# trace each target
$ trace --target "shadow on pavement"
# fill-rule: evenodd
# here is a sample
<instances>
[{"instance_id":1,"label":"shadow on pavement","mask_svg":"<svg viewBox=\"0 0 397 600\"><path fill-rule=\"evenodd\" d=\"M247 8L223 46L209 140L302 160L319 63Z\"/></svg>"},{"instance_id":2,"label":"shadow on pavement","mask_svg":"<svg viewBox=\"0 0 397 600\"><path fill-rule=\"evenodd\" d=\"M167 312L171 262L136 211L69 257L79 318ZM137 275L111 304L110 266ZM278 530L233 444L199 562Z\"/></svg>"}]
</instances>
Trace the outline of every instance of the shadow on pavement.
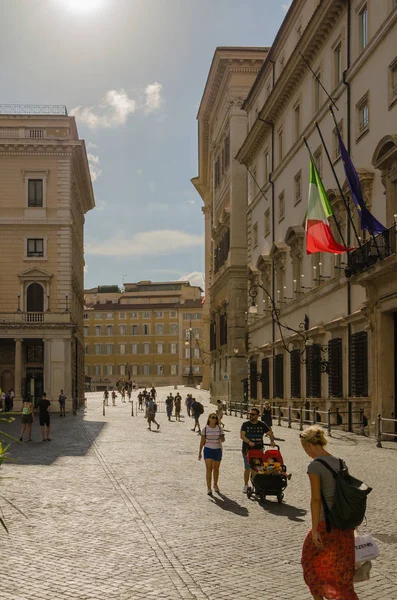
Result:
<instances>
[{"instance_id":1,"label":"shadow on pavement","mask_svg":"<svg viewBox=\"0 0 397 600\"><path fill-rule=\"evenodd\" d=\"M224 510L235 514L238 516L247 517L249 516L249 512L247 508L240 505L223 494L221 493L216 494L209 498L218 506Z\"/></svg>"},{"instance_id":2,"label":"shadow on pavement","mask_svg":"<svg viewBox=\"0 0 397 600\"><path fill-rule=\"evenodd\" d=\"M298 508L294 506L283 503L279 505L276 501L266 500L260 503L263 509L272 514L276 516L286 517L290 520L296 522L304 522L305 520L303 517L309 512L305 509Z\"/></svg>"}]
</instances>

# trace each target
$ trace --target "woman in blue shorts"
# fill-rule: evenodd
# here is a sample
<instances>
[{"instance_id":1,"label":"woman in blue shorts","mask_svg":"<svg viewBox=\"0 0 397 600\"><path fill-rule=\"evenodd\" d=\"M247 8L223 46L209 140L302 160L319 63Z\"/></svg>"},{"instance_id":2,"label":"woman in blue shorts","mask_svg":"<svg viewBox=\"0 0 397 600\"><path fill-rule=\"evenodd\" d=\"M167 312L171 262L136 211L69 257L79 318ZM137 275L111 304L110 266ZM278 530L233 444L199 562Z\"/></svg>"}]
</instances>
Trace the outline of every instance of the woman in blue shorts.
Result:
<instances>
[{"instance_id":1,"label":"woman in blue shorts","mask_svg":"<svg viewBox=\"0 0 397 600\"><path fill-rule=\"evenodd\" d=\"M220 464L222 459L222 443L224 442L225 438L223 431L219 424L218 416L214 413L210 414L206 425L201 432L201 438L199 452L199 460L202 460L202 451L204 447L204 457L206 469L207 494L212 496L212 479L213 477L214 488L215 492L219 493L218 481Z\"/></svg>"}]
</instances>

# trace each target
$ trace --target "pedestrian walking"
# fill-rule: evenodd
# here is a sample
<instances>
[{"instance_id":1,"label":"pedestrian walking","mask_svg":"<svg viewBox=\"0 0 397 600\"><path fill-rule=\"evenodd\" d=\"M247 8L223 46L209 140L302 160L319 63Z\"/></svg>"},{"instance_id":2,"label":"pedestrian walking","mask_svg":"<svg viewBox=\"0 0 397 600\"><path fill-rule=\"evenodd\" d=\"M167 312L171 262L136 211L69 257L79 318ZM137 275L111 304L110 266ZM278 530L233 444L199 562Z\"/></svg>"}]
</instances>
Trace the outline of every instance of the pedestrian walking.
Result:
<instances>
[{"instance_id":1,"label":"pedestrian walking","mask_svg":"<svg viewBox=\"0 0 397 600\"><path fill-rule=\"evenodd\" d=\"M165 404L166 402L166 410L167 416L169 421L171 421L172 412L173 412L174 399L172 395L173 394L169 394L166 399Z\"/></svg>"},{"instance_id":2,"label":"pedestrian walking","mask_svg":"<svg viewBox=\"0 0 397 600\"><path fill-rule=\"evenodd\" d=\"M213 480L214 489L218 494L220 491L218 485L220 464L222 459L222 444L225 440L224 433L216 413L210 414L206 425L201 432L201 436L199 452L199 460L202 460L202 452L204 448L204 458L206 469L207 495L212 496L212 478Z\"/></svg>"},{"instance_id":3,"label":"pedestrian walking","mask_svg":"<svg viewBox=\"0 0 397 600\"><path fill-rule=\"evenodd\" d=\"M125 397L125 395L126 391L124 386L121 391L121 396L122 402L126 403L124 402L126 402Z\"/></svg>"},{"instance_id":4,"label":"pedestrian walking","mask_svg":"<svg viewBox=\"0 0 397 600\"><path fill-rule=\"evenodd\" d=\"M51 402L47 398L46 393L43 393L40 401L38 406L39 410L39 423L41 428L41 432L42 442L47 441L51 441L50 434L50 414Z\"/></svg>"},{"instance_id":5,"label":"pedestrian walking","mask_svg":"<svg viewBox=\"0 0 397 600\"><path fill-rule=\"evenodd\" d=\"M219 424L222 427L224 427L223 420L223 405L221 400L219 399L218 398L217 403L216 414L218 418Z\"/></svg>"},{"instance_id":6,"label":"pedestrian walking","mask_svg":"<svg viewBox=\"0 0 397 600\"><path fill-rule=\"evenodd\" d=\"M15 395L13 388L12 387L9 391L8 395L9 397L9 410L12 411L13 409L13 407Z\"/></svg>"},{"instance_id":7,"label":"pedestrian walking","mask_svg":"<svg viewBox=\"0 0 397 600\"><path fill-rule=\"evenodd\" d=\"M116 400L117 394L114 388L112 391L112 405L115 406L116 404Z\"/></svg>"},{"instance_id":8,"label":"pedestrian walking","mask_svg":"<svg viewBox=\"0 0 397 600\"><path fill-rule=\"evenodd\" d=\"M355 568L355 554L354 529L343 530L333 527L328 533L326 528L324 501L330 510L335 501L335 478L326 466L319 461L323 461L337 473L340 469L340 459L328 453L325 449L327 442L324 431L321 427L314 425L303 431L300 435L301 444L307 455L314 460L309 464L307 471L309 477L311 490L311 513L312 527L305 539L302 551L302 563L304 579L314 599L335 598L346 600L359 600L354 590L353 580Z\"/></svg>"},{"instance_id":9,"label":"pedestrian walking","mask_svg":"<svg viewBox=\"0 0 397 600\"><path fill-rule=\"evenodd\" d=\"M266 424L259 420L259 409L254 407L251 410L249 414L249 420L242 424L240 432L240 437L243 443L242 446L242 451L244 466L244 482L243 493L247 493L250 473L250 467L247 456L248 449L262 449L264 444L263 439L265 435L269 437L271 441L271 445L274 446L274 437L272 429Z\"/></svg>"},{"instance_id":10,"label":"pedestrian walking","mask_svg":"<svg viewBox=\"0 0 397 600\"><path fill-rule=\"evenodd\" d=\"M263 406L263 410L261 418L262 422L263 422L268 425L269 428L272 428L272 421L271 404L269 401L265 401Z\"/></svg>"},{"instance_id":11,"label":"pedestrian walking","mask_svg":"<svg viewBox=\"0 0 397 600\"><path fill-rule=\"evenodd\" d=\"M142 392L139 392L138 395L138 406L140 410L143 410L143 397L144 399Z\"/></svg>"},{"instance_id":12,"label":"pedestrian walking","mask_svg":"<svg viewBox=\"0 0 397 600\"><path fill-rule=\"evenodd\" d=\"M194 420L194 426L192 430L193 431L195 431L197 426L197 432L200 436L201 430L199 420L200 416L204 413L204 408L202 404L194 398L192 398L192 401L191 410Z\"/></svg>"},{"instance_id":13,"label":"pedestrian walking","mask_svg":"<svg viewBox=\"0 0 397 600\"><path fill-rule=\"evenodd\" d=\"M149 398L146 411L148 424L148 429L151 430L151 423L155 423L158 429L160 428L160 424L156 421L157 408L157 404L153 398L149 397Z\"/></svg>"},{"instance_id":14,"label":"pedestrian walking","mask_svg":"<svg viewBox=\"0 0 397 600\"><path fill-rule=\"evenodd\" d=\"M62 389L61 390L59 397L60 416L61 418L62 416L64 417L66 416L65 411L66 400L67 398Z\"/></svg>"},{"instance_id":15,"label":"pedestrian walking","mask_svg":"<svg viewBox=\"0 0 397 600\"><path fill-rule=\"evenodd\" d=\"M28 441L33 441L31 436L32 432L32 425L34 422L34 408L30 396L24 399L22 406L22 414L21 421L22 425L21 429L20 440L22 443L26 425L28 428Z\"/></svg>"},{"instance_id":16,"label":"pedestrian walking","mask_svg":"<svg viewBox=\"0 0 397 600\"><path fill-rule=\"evenodd\" d=\"M191 414L191 406L193 401L192 396L191 394L188 394L186 398L185 403L187 411L187 414L190 418Z\"/></svg>"},{"instance_id":17,"label":"pedestrian walking","mask_svg":"<svg viewBox=\"0 0 397 600\"><path fill-rule=\"evenodd\" d=\"M175 397L174 401L175 415L177 421L180 421L181 406L182 398L178 392Z\"/></svg>"},{"instance_id":18,"label":"pedestrian walking","mask_svg":"<svg viewBox=\"0 0 397 600\"><path fill-rule=\"evenodd\" d=\"M150 391L150 395L155 401L157 397L157 392L155 387L153 385Z\"/></svg>"},{"instance_id":19,"label":"pedestrian walking","mask_svg":"<svg viewBox=\"0 0 397 600\"><path fill-rule=\"evenodd\" d=\"M105 404L107 407L109 404L109 391L106 389L104 392L103 396Z\"/></svg>"}]
</instances>

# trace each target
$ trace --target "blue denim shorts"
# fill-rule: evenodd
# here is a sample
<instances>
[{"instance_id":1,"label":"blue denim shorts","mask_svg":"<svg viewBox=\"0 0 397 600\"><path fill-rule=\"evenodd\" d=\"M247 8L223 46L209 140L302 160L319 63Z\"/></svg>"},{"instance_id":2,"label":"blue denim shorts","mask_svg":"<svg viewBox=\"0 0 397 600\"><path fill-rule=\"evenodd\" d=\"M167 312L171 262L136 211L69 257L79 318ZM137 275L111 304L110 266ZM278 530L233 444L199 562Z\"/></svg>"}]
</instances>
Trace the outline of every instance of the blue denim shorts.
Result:
<instances>
[{"instance_id":1,"label":"blue denim shorts","mask_svg":"<svg viewBox=\"0 0 397 600\"><path fill-rule=\"evenodd\" d=\"M250 466L247 456L247 451L242 451L243 458L244 464L244 468L249 470Z\"/></svg>"},{"instance_id":2,"label":"blue denim shorts","mask_svg":"<svg viewBox=\"0 0 397 600\"><path fill-rule=\"evenodd\" d=\"M221 462L222 458L222 450L221 448L217 449L213 449L205 447L204 448L204 459L210 459Z\"/></svg>"}]
</instances>

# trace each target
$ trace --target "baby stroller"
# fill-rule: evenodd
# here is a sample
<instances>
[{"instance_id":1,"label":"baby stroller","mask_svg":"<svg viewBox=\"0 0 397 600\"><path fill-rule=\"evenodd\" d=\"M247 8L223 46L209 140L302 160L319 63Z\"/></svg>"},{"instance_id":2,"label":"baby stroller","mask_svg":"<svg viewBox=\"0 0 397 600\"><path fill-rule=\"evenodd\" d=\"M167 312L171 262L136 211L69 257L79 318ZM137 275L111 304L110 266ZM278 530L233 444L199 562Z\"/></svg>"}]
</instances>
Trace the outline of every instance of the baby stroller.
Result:
<instances>
[{"instance_id":1,"label":"baby stroller","mask_svg":"<svg viewBox=\"0 0 397 600\"><path fill-rule=\"evenodd\" d=\"M248 498L254 497L260 501L264 501L267 496L276 496L279 504L283 503L284 491L287 486L286 466L284 464L283 458L280 452L279 446L265 451L261 450L249 450L247 456L251 469L250 479L252 486L248 488L247 494ZM279 470L273 469L269 470L269 474L266 473L266 467L262 470L265 472L255 472L253 467L258 458L263 464L272 459L280 465Z\"/></svg>"}]
</instances>

